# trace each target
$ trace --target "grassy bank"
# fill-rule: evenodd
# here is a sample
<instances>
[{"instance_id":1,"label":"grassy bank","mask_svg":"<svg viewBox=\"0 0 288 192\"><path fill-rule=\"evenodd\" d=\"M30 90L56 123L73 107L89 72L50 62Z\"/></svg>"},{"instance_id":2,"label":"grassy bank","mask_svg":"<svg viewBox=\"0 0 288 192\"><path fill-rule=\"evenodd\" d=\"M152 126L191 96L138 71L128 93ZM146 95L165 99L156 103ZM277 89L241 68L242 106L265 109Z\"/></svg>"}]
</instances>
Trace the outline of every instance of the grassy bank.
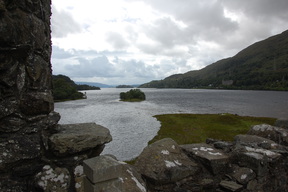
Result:
<instances>
[{"instance_id":1,"label":"grassy bank","mask_svg":"<svg viewBox=\"0 0 288 192\"><path fill-rule=\"evenodd\" d=\"M178 144L184 144L205 142L206 138L211 138L229 141L233 140L234 136L240 134L246 134L252 125L262 124L264 123L273 125L276 120L275 118L251 117L234 115L230 114L166 114L164 115L156 115L157 120L161 122L161 127L157 135L148 143L150 144L158 140L165 138L171 138L175 140Z\"/></svg>"}]
</instances>

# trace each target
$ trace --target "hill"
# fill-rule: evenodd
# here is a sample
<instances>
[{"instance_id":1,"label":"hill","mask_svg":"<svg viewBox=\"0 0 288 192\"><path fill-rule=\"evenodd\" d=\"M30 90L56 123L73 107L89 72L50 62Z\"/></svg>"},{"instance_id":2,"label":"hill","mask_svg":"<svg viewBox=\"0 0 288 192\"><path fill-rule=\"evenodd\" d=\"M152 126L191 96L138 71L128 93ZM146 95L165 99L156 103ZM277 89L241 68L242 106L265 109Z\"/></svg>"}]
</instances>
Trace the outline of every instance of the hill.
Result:
<instances>
[{"instance_id":1,"label":"hill","mask_svg":"<svg viewBox=\"0 0 288 192\"><path fill-rule=\"evenodd\" d=\"M68 77L64 75L54 75L52 76L53 80L53 96L55 101L71 100L80 99L86 98L86 96L82 93L77 91L80 90L100 90L100 88L98 87L87 85L78 85L72 80Z\"/></svg>"},{"instance_id":2,"label":"hill","mask_svg":"<svg viewBox=\"0 0 288 192\"><path fill-rule=\"evenodd\" d=\"M190 71L183 74L176 74L168 77L163 80L149 82L140 86L143 88L215 88L238 89L283 90L288 90L288 30L282 33L271 37L265 40L255 43L241 51L233 57L224 59L216 62L200 70Z\"/></svg>"}]
</instances>

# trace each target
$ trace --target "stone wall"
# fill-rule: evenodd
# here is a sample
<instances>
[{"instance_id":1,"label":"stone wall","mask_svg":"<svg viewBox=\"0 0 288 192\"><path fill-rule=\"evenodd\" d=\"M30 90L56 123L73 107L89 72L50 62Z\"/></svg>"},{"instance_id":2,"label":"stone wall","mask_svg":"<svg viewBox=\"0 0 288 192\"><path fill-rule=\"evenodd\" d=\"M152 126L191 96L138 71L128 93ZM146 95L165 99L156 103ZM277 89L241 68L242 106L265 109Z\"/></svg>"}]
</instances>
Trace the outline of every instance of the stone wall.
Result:
<instances>
[{"instance_id":1,"label":"stone wall","mask_svg":"<svg viewBox=\"0 0 288 192\"><path fill-rule=\"evenodd\" d=\"M84 182L85 190L96 192L106 191L113 192L125 192L129 191L150 192L254 192L288 192L288 137L287 120L285 128L268 125L257 125L252 127L247 135L236 135L234 141L229 142L207 139L206 143L202 143L179 145L173 140L169 138L162 139L146 147L136 160L133 167L122 162L117 161L107 156L102 156L84 161L84 173L88 176ZM126 174L133 171L133 175Z\"/></svg>"},{"instance_id":2,"label":"stone wall","mask_svg":"<svg viewBox=\"0 0 288 192\"><path fill-rule=\"evenodd\" d=\"M26 191L81 191L82 160L99 155L103 148L105 143L111 141L111 135L107 129L94 124L70 125L69 129L75 131L63 134L63 130L67 129L67 126L62 126L57 124L61 116L54 111L54 104L51 91L52 87L52 72L50 59L51 55L51 33L50 28L51 0L0 0L0 191ZM90 132L90 137L82 134L86 132ZM73 145L68 141L73 139ZM81 141L73 138L82 138ZM62 142L57 139L61 138ZM94 133L91 129L95 129Z\"/></svg>"},{"instance_id":3,"label":"stone wall","mask_svg":"<svg viewBox=\"0 0 288 192\"><path fill-rule=\"evenodd\" d=\"M15 191L20 191L28 185L30 185L30 176L34 174L41 166L40 160L43 153L43 144L40 139L55 126L60 118L58 114L53 112L53 100L51 92L51 65L50 61L51 51L50 20L50 0L20 0L0 0L0 103L0 175L1 179L0 189L5 189L13 186Z\"/></svg>"}]
</instances>

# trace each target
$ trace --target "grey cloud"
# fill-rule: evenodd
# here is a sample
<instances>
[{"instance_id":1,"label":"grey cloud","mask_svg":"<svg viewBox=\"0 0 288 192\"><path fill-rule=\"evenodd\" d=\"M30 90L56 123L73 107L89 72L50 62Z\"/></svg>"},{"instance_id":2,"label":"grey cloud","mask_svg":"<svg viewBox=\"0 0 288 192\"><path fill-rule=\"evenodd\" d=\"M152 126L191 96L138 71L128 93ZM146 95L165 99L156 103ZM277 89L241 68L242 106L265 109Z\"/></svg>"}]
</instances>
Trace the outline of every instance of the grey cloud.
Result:
<instances>
[{"instance_id":1,"label":"grey cloud","mask_svg":"<svg viewBox=\"0 0 288 192\"><path fill-rule=\"evenodd\" d=\"M52 12L51 23L52 33L53 37L64 37L68 35L70 33L76 33L81 32L81 26L73 19L72 15L67 12L63 11L58 11L52 4Z\"/></svg>"},{"instance_id":2,"label":"grey cloud","mask_svg":"<svg viewBox=\"0 0 288 192\"><path fill-rule=\"evenodd\" d=\"M150 37L152 39L159 42L159 43L167 48L173 47L178 44L183 44L189 42L190 37L185 34L185 30L180 28L177 24L168 17L164 17L164 18L159 19L155 22L153 26L145 26L145 29L142 29L145 31L146 35Z\"/></svg>"},{"instance_id":3,"label":"grey cloud","mask_svg":"<svg viewBox=\"0 0 288 192\"><path fill-rule=\"evenodd\" d=\"M62 59L69 58L73 56L72 54L68 52L63 49L59 48L60 47L54 46L52 44L52 58L57 59Z\"/></svg>"},{"instance_id":4,"label":"grey cloud","mask_svg":"<svg viewBox=\"0 0 288 192\"><path fill-rule=\"evenodd\" d=\"M187 35L187 31L178 26L171 18L167 17L164 17L157 20L152 24L154 25L149 25L143 26L142 32L143 31L146 35L146 36L154 41L154 44L138 43L137 46L140 50L146 53L154 55L163 55L175 57L176 56L182 57L185 53L183 51L179 51L176 47L179 45L185 45L188 43L193 43L193 40L190 35Z\"/></svg>"},{"instance_id":5,"label":"grey cloud","mask_svg":"<svg viewBox=\"0 0 288 192\"><path fill-rule=\"evenodd\" d=\"M174 48L177 46L185 45L184 46L196 44L200 40L209 41L221 43L227 39L224 39L232 35L239 27L237 22L225 17L224 12L224 7L220 1L198 1L184 0L180 1L170 0L159 0L157 1L151 0L144 1L149 4L154 8L161 12L171 16L162 17L154 22L153 25L143 26L143 30L148 37L158 43L154 45L144 44L138 44L138 48L144 52L149 54L160 55L162 54L168 56L182 56L186 54ZM180 27L177 22L181 22L187 26L185 27ZM172 16L175 20L171 20Z\"/></svg>"},{"instance_id":6,"label":"grey cloud","mask_svg":"<svg viewBox=\"0 0 288 192\"><path fill-rule=\"evenodd\" d=\"M111 63L106 55L118 55L122 56L123 52L105 52L105 56L103 53L98 53L95 51L78 51L76 50L66 51L56 46L53 46L53 50L52 65L54 74L63 74L73 78L77 77L88 78L94 77L113 78L136 77L142 78L146 78L148 77L153 78L154 71L153 66L148 66L142 61L137 61L132 59L127 61L120 59L117 57L112 61L114 64Z\"/></svg>"},{"instance_id":7,"label":"grey cloud","mask_svg":"<svg viewBox=\"0 0 288 192\"><path fill-rule=\"evenodd\" d=\"M287 20L288 14L287 10L288 6L288 1L286 0L272 0L274 1L268 0L244 0L240 1L222 0L223 3L228 7L235 10L241 11L246 14L248 14L252 16L257 19L261 19L268 20L266 19L277 17L277 18Z\"/></svg>"},{"instance_id":8,"label":"grey cloud","mask_svg":"<svg viewBox=\"0 0 288 192\"><path fill-rule=\"evenodd\" d=\"M91 60L81 57L76 58L76 60L80 63L76 65L72 65L66 64L65 68L72 77L87 77L85 78L92 77L113 77L114 75L114 68L112 64L109 61L106 56L99 56L101 57L97 57Z\"/></svg>"},{"instance_id":9,"label":"grey cloud","mask_svg":"<svg viewBox=\"0 0 288 192\"><path fill-rule=\"evenodd\" d=\"M160 0L156 1L152 0L148 0L149 3L155 8L168 14L174 15L176 19L182 21L190 27L194 27L197 32L200 33L204 30L217 29L223 32L232 31L237 29L237 23L233 22L228 18L224 17L224 8L221 2L213 0L199 1L184 0L180 1L170 0Z\"/></svg>"},{"instance_id":10,"label":"grey cloud","mask_svg":"<svg viewBox=\"0 0 288 192\"><path fill-rule=\"evenodd\" d=\"M133 59L128 61L120 60L118 61L119 73L124 74L124 76L133 76L141 78L152 78L153 76L154 67L152 66L147 65L142 61L137 61Z\"/></svg>"},{"instance_id":11,"label":"grey cloud","mask_svg":"<svg viewBox=\"0 0 288 192\"><path fill-rule=\"evenodd\" d=\"M120 33L114 32L110 32L106 34L106 39L109 43L113 45L113 47L117 50L121 50L126 48L130 45L129 44Z\"/></svg>"},{"instance_id":12,"label":"grey cloud","mask_svg":"<svg viewBox=\"0 0 288 192\"><path fill-rule=\"evenodd\" d=\"M100 54L95 51L92 59L93 51L79 51L75 50L71 51L66 51L54 45L53 52L54 57L52 58L53 74L63 74L68 76L72 78L94 78L92 77L103 78L113 80L118 79L118 83L122 82L126 82L130 80L136 83L136 79L142 83L148 82L153 79L158 79L163 78L171 74L171 71L177 71L177 67L186 67L186 60L177 58L170 60L163 60L159 63L155 63L152 65L147 65L144 61L132 59L128 60L124 60L115 56L113 60L110 62L107 56L108 55L117 55L117 53L112 53L106 52L106 55L100 55ZM122 52L118 52L121 57Z\"/></svg>"}]
</instances>

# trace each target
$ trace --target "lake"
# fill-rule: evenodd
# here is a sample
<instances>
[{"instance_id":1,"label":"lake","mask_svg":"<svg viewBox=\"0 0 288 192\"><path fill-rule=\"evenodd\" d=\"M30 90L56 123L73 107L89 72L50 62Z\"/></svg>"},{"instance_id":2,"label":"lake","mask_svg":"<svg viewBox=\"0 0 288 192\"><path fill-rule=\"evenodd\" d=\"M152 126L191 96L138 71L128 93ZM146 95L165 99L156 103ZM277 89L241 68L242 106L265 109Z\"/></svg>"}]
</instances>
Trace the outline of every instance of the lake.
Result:
<instances>
[{"instance_id":1,"label":"lake","mask_svg":"<svg viewBox=\"0 0 288 192\"><path fill-rule=\"evenodd\" d=\"M189 89L140 89L146 94L146 100L142 102L131 103L119 101L120 92L125 92L131 89L103 88L100 90L86 91L88 99L55 103L55 111L60 113L61 117L60 124L94 122L109 129L113 138L112 142L107 144L102 154L113 154L120 160L128 160L138 156L147 145L147 142L155 136L160 127L160 123L153 116L159 114L182 113L197 113L201 114L210 113L229 113L244 116L271 117L288 119L288 92L266 91L221 90Z\"/></svg>"}]
</instances>

